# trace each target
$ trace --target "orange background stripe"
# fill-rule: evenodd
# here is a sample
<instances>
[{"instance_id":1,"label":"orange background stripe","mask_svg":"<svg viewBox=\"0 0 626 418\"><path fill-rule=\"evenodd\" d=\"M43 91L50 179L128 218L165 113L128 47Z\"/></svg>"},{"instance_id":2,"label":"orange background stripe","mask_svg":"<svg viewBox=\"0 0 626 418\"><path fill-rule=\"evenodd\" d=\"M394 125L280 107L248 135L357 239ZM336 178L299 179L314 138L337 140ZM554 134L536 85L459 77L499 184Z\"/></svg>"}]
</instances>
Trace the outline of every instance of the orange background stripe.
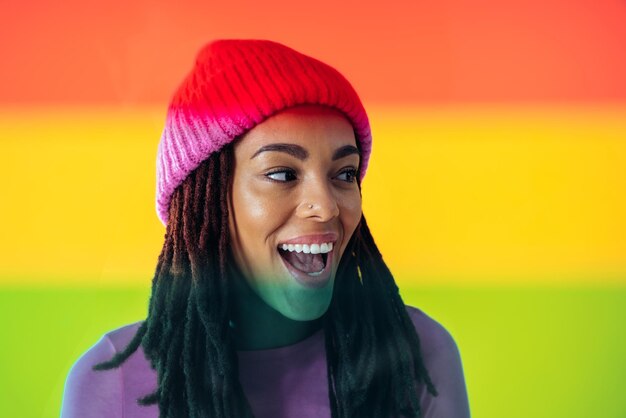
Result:
<instances>
[{"instance_id":1,"label":"orange background stripe","mask_svg":"<svg viewBox=\"0 0 626 418\"><path fill-rule=\"evenodd\" d=\"M601 1L531 0L515 3L484 0L445 0L426 2L407 0L387 2L349 2L322 0L311 3L287 0L253 1L123 1L91 2L68 0L62 3L41 0L4 3L0 15L0 56L4 57L0 71L0 103L118 103L127 104L165 102L190 65L194 54L206 40L221 37L262 37L281 41L334 64L354 83L366 102L529 101L626 101L626 2L618 0Z\"/></svg>"}]
</instances>

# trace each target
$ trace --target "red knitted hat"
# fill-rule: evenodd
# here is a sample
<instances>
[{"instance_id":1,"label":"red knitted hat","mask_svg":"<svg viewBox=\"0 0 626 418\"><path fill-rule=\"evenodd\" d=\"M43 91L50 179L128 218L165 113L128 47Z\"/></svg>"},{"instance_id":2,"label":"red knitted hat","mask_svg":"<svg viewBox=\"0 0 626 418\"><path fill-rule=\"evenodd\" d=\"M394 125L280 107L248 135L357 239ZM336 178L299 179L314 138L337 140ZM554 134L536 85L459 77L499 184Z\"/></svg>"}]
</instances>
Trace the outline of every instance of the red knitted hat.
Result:
<instances>
[{"instance_id":1,"label":"red knitted hat","mask_svg":"<svg viewBox=\"0 0 626 418\"><path fill-rule=\"evenodd\" d=\"M157 162L157 190L156 203L157 213L163 224L167 223L169 206L173 192L196 167L212 153L217 151L269 117L289 107L306 104L314 104L332 107L342 112L354 127L355 135L361 152L360 179L365 175L371 150L372 139L368 118L359 97L351 85L340 73L330 66L276 42L261 40L219 40L208 44L199 53L191 73L185 78L175 94L169 107L165 127L158 147Z\"/></svg>"}]
</instances>

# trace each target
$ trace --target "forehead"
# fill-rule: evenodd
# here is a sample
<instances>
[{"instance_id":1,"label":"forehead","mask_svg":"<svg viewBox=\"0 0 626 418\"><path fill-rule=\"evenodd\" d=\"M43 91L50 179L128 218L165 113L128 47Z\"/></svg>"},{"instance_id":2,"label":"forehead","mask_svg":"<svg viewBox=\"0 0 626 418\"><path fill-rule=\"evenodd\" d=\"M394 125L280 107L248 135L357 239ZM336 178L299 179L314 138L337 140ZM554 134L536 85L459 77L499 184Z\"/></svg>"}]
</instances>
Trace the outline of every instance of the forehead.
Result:
<instances>
[{"instance_id":1,"label":"forehead","mask_svg":"<svg viewBox=\"0 0 626 418\"><path fill-rule=\"evenodd\" d=\"M321 106L299 106L279 112L257 125L241 137L235 147L235 152L253 153L260 147L272 143L292 143L300 145L308 149L314 149L319 147L328 148L337 148L348 145L356 146L356 140L353 127L345 116L337 110Z\"/></svg>"}]
</instances>

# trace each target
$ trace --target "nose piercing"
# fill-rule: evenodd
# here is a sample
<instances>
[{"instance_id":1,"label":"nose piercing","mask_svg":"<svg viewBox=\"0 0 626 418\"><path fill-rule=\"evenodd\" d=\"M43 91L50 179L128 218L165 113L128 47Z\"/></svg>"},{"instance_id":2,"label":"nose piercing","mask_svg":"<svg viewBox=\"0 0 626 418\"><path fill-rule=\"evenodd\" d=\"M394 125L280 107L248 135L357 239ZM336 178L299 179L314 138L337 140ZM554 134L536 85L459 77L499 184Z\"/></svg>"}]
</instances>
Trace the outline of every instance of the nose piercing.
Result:
<instances>
[{"instance_id":1,"label":"nose piercing","mask_svg":"<svg viewBox=\"0 0 626 418\"><path fill-rule=\"evenodd\" d=\"M312 203L311 205L310 203L308 206L308 209L312 209L313 207Z\"/></svg>"}]
</instances>

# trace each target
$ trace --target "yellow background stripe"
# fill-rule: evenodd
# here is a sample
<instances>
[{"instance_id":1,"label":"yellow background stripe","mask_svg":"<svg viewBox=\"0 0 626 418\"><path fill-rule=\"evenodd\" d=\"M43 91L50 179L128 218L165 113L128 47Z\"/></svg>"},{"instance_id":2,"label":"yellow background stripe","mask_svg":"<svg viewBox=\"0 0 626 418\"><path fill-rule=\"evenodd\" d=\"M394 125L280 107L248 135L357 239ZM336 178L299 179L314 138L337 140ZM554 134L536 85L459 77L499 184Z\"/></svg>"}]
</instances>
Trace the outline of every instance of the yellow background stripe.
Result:
<instances>
[{"instance_id":1,"label":"yellow background stripe","mask_svg":"<svg viewBox=\"0 0 626 418\"><path fill-rule=\"evenodd\" d=\"M601 278L606 282L626 282L626 106L522 106L492 107L484 106L412 108L369 107L375 141L371 165L363 186L364 210L384 257L398 276L438 282L513 282L569 283ZM89 278L89 286L148 281L152 276L165 232L154 211L156 147L164 121L164 109L5 109L0 112L0 174L3 183L0 215L4 222L0 244L0 283L79 284Z\"/></svg>"}]
</instances>

